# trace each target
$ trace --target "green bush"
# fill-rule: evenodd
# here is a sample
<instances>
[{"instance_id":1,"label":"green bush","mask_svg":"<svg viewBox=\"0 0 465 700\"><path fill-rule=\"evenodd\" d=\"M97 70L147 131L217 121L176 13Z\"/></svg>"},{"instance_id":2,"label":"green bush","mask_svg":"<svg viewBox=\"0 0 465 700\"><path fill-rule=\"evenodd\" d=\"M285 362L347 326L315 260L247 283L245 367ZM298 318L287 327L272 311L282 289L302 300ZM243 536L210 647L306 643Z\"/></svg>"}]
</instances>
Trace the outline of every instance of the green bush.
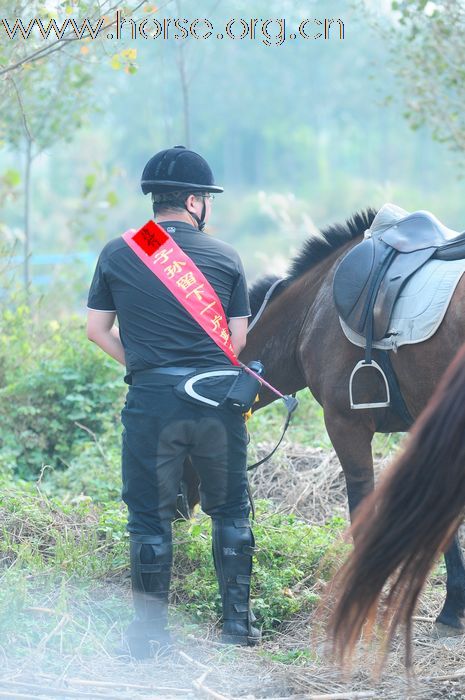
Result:
<instances>
[{"instance_id":1,"label":"green bush","mask_svg":"<svg viewBox=\"0 0 465 700\"><path fill-rule=\"evenodd\" d=\"M121 491L121 442L120 437L121 429L112 425L103 434L89 437L79 445L79 454L71 458L66 469L62 470L47 470L43 482L43 489L47 494L58 496L65 501L72 499L81 494L90 497L94 502L103 503L120 499Z\"/></svg>"},{"instance_id":2,"label":"green bush","mask_svg":"<svg viewBox=\"0 0 465 700\"><path fill-rule=\"evenodd\" d=\"M124 387L122 371L114 361L88 341L82 320L75 317L62 323L50 320L42 329L34 325L27 308L21 307L14 312L6 310L1 319L2 331L0 337L0 471L13 470L16 475L26 479L36 476L45 465L61 468L77 455L89 440L89 430L98 434L110 426L119 431L119 412L123 403Z\"/></svg>"}]
</instances>

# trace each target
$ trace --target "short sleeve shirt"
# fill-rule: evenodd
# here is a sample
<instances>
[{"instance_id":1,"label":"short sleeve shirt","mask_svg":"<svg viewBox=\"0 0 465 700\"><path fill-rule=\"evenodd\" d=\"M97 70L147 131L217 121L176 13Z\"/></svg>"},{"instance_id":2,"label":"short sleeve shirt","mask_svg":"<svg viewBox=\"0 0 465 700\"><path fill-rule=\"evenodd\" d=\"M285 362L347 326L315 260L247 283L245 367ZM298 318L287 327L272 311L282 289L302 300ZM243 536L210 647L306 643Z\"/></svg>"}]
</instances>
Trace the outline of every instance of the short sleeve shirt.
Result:
<instances>
[{"instance_id":1,"label":"short sleeve shirt","mask_svg":"<svg viewBox=\"0 0 465 700\"><path fill-rule=\"evenodd\" d=\"M228 358L210 337L189 314L155 274L154 275L120 237L107 243L99 256L88 296L88 308L105 312L116 312L128 371L167 366L187 366L198 367L230 364ZM184 222L176 221L165 221L160 224L193 261L209 281L219 297L228 320L234 317L247 317L251 315L246 278L240 257L232 246Z\"/></svg>"}]
</instances>

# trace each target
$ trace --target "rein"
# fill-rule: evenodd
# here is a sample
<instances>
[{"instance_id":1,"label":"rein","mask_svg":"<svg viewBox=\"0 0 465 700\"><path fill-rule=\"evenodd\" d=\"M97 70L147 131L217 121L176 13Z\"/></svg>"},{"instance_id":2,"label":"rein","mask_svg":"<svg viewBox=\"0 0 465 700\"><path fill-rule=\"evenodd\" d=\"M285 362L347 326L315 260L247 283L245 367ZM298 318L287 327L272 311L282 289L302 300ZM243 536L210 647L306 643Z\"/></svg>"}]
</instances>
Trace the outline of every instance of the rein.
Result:
<instances>
[{"instance_id":1,"label":"rein","mask_svg":"<svg viewBox=\"0 0 465 700\"><path fill-rule=\"evenodd\" d=\"M272 451L268 455L252 465L247 467L247 471L251 471L259 466L269 459L275 452L281 443L289 425L293 413L298 405L298 401L295 397L295 392L291 395L283 395L276 391L286 406L287 415L283 430L278 442ZM253 328L264 311L264 310L276 288L288 278L281 278L274 282L267 291L260 307L252 323L248 326L247 333ZM269 384L262 379L257 375L255 375L261 382L272 389ZM245 367L246 370L250 371L249 368Z\"/></svg>"},{"instance_id":2,"label":"rein","mask_svg":"<svg viewBox=\"0 0 465 700\"><path fill-rule=\"evenodd\" d=\"M260 307L251 324L248 326L247 333L253 328L262 314L271 296L277 287L288 278L280 278L273 283L267 291Z\"/></svg>"}]
</instances>

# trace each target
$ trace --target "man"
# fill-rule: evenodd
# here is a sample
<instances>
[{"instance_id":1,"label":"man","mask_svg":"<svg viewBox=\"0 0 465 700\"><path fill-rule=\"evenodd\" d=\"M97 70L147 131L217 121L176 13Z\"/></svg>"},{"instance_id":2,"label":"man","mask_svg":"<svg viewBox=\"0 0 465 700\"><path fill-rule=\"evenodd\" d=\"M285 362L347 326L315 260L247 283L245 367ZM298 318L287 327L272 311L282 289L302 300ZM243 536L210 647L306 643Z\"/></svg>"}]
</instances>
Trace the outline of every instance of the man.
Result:
<instances>
[{"instance_id":1,"label":"man","mask_svg":"<svg viewBox=\"0 0 465 700\"><path fill-rule=\"evenodd\" d=\"M120 237L109 242L100 254L88 298L88 337L127 368L126 380L130 385L122 414L123 432L122 455L123 499L128 507L131 573L135 618L124 634L127 653L136 658L148 658L156 647L168 644L167 615L172 558L171 522L176 515L176 500L185 457L189 454L200 481L200 494L203 511L212 517L213 555L222 600L223 616L222 642L242 645L259 643L260 632L252 626L253 617L249 605L254 538L250 527L246 472L246 451L247 433L243 416L226 408L183 400L173 389L185 375L206 368L231 369L231 361L161 281ZM250 308L244 270L238 254L231 246L204 233L203 229L210 217L213 195L224 190L215 183L210 167L201 156L180 145L158 153L149 160L142 174L141 186L144 194L151 193L155 219L197 266L217 293L227 317L232 345L237 356L245 345ZM206 389L217 395L225 393L232 378L220 375L205 382ZM119 329L113 324L117 316Z\"/></svg>"}]
</instances>

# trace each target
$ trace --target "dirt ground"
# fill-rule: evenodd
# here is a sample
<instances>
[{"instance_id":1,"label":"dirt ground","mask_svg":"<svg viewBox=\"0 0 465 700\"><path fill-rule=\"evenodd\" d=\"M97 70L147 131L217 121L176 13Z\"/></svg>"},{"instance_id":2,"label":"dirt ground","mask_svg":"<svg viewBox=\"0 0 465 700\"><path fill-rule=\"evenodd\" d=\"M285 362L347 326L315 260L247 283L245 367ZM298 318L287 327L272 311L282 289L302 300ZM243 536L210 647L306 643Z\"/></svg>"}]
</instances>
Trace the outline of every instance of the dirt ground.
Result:
<instances>
[{"instance_id":1,"label":"dirt ground","mask_svg":"<svg viewBox=\"0 0 465 700\"><path fill-rule=\"evenodd\" d=\"M404 645L400 635L394 642L381 678L375 679L376 654L372 649L359 654L352 673L344 675L330 663L325 646L324 613L293 620L270 641L255 649L224 647L217 642L217 629L202 627L187 636L184 627L173 653L144 662L128 663L115 660L106 650L105 640L99 640L99 650L91 660L79 650L86 637L93 634L91 623L82 629L82 640L72 654L50 652L46 640L20 660L14 659L2 645L0 635L0 698L118 698L122 699L145 698L173 700L180 698L209 698L219 700L266 698L348 700L367 698L441 700L465 699L465 639L461 637L439 637L433 621L440 608L444 594L443 576L437 573L432 576L417 612L414 634L414 675L407 680L404 665ZM287 445L282 449L280 457L267 463L251 478L255 496L272 498L286 512L292 511L312 523L322 523L329 515L340 514L346 516L345 488L336 457L333 452ZM114 595L120 584L108 582L108 595ZM269 448L264 444L259 446L258 456ZM66 621L57 622L56 634Z\"/></svg>"}]
</instances>

